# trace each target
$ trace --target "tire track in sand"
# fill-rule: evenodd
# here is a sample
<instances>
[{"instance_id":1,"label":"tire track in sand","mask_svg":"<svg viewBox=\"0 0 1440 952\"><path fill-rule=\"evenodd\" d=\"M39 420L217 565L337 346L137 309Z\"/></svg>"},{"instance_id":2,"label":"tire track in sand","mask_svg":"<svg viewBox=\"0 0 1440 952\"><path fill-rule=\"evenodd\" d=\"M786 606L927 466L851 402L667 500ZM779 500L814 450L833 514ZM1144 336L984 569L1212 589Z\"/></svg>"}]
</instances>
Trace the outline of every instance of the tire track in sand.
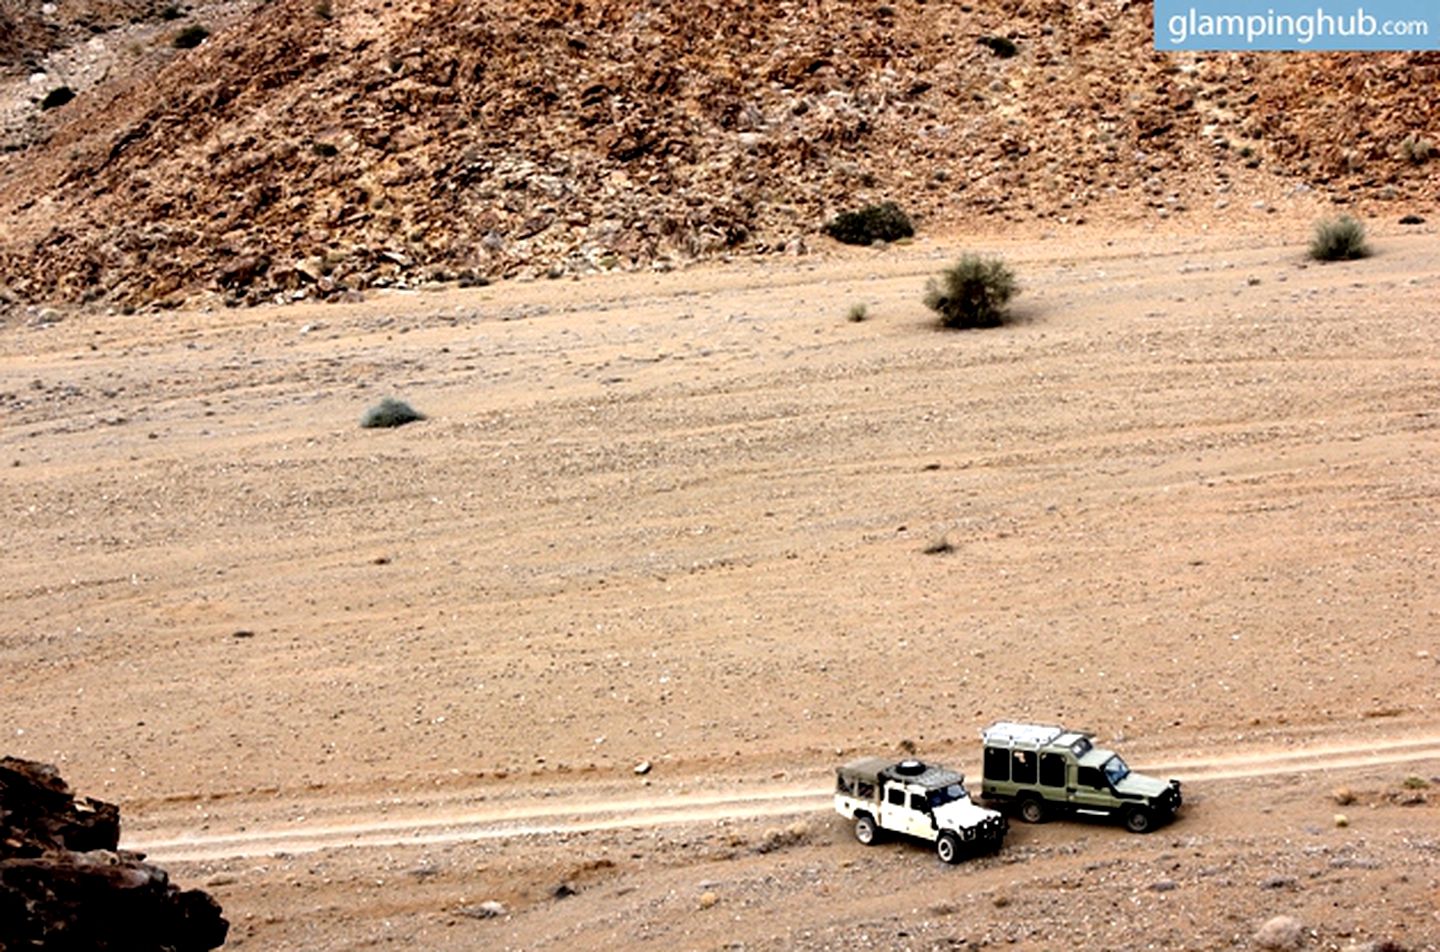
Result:
<instances>
[{"instance_id":1,"label":"tire track in sand","mask_svg":"<svg viewBox=\"0 0 1440 952\"><path fill-rule=\"evenodd\" d=\"M301 854L331 849L442 845L464 842L646 828L725 820L793 816L829 810L832 798L828 787L806 784L741 793L712 793L570 801L547 798L546 803L426 815L254 829L219 834L155 833L149 837L122 843L121 848L143 852L154 863L172 863ZM1440 760L1440 734L1291 749L1266 749L1223 756L1159 761L1137 766L1140 771L1178 777L1187 784L1337 770L1350 770Z\"/></svg>"}]
</instances>

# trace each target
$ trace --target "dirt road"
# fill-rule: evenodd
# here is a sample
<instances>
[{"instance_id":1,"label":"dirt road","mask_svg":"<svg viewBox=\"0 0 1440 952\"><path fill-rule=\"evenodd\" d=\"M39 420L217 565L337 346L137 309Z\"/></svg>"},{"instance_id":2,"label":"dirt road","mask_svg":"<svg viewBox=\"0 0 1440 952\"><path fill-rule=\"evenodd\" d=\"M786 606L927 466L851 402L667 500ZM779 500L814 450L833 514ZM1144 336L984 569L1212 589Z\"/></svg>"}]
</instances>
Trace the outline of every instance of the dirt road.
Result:
<instances>
[{"instance_id":1,"label":"dirt road","mask_svg":"<svg viewBox=\"0 0 1440 952\"><path fill-rule=\"evenodd\" d=\"M690 792L665 796L587 797L583 789L568 791L566 796L479 810L461 810L442 804L432 810L425 797L390 798L371 806L408 817L365 818L355 804L341 812L325 811L325 819L258 828L245 816L227 818L221 810L208 816L211 825L243 826L245 832L194 834L159 829L146 831L121 845L144 852L156 863L209 861L316 852L327 849L426 846L625 829L813 815L831 810L831 789L823 783L777 786L773 783L745 783L737 778L732 793ZM1396 767L1440 773L1440 734L1301 749L1257 751L1203 759L1180 759L1134 768L1154 775L1182 777L1193 794L1196 784L1214 785L1217 781Z\"/></svg>"}]
</instances>

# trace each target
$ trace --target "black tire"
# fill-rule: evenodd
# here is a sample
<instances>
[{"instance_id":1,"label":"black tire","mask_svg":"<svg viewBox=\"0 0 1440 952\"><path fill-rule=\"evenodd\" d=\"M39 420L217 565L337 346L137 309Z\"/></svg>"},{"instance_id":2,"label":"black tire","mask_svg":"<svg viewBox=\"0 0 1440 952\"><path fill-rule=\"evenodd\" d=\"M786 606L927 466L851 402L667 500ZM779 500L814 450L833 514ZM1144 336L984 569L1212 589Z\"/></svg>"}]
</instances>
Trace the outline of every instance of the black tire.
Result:
<instances>
[{"instance_id":1,"label":"black tire","mask_svg":"<svg viewBox=\"0 0 1440 952\"><path fill-rule=\"evenodd\" d=\"M874 845L879 836L879 829L872 817L863 813L856 816L854 831L856 840L867 846Z\"/></svg>"},{"instance_id":2,"label":"black tire","mask_svg":"<svg viewBox=\"0 0 1440 952\"><path fill-rule=\"evenodd\" d=\"M936 842L936 853L941 861L948 864L954 864L959 861L961 852L961 844L959 838L952 832L946 831L941 833Z\"/></svg>"},{"instance_id":3,"label":"black tire","mask_svg":"<svg viewBox=\"0 0 1440 952\"><path fill-rule=\"evenodd\" d=\"M1130 832L1142 834L1152 831L1154 824L1154 820L1149 810L1143 807L1132 807L1126 810L1124 819L1125 825Z\"/></svg>"},{"instance_id":4,"label":"black tire","mask_svg":"<svg viewBox=\"0 0 1440 952\"><path fill-rule=\"evenodd\" d=\"M1044 802L1039 798L1032 796L1027 796L1021 800L1019 807L1019 816L1024 822L1033 824L1045 822L1047 814Z\"/></svg>"}]
</instances>

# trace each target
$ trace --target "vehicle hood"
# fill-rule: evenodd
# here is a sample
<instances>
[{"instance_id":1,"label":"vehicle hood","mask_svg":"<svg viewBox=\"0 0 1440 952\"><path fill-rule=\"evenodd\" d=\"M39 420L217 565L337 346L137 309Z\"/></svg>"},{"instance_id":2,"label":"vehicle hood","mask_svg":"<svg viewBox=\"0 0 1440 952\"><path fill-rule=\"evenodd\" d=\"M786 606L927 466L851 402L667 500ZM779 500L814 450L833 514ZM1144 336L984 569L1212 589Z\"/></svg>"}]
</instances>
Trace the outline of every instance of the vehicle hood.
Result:
<instances>
[{"instance_id":1,"label":"vehicle hood","mask_svg":"<svg viewBox=\"0 0 1440 952\"><path fill-rule=\"evenodd\" d=\"M1123 795L1127 795L1147 797L1156 797L1162 795L1169 787L1168 781L1137 773L1132 771L1121 781L1116 786L1116 791Z\"/></svg>"},{"instance_id":2,"label":"vehicle hood","mask_svg":"<svg viewBox=\"0 0 1440 952\"><path fill-rule=\"evenodd\" d=\"M939 807L934 811L938 826L942 829L962 829L977 825L986 820L1000 815L997 811L977 806L967 797L966 799L957 800Z\"/></svg>"}]
</instances>

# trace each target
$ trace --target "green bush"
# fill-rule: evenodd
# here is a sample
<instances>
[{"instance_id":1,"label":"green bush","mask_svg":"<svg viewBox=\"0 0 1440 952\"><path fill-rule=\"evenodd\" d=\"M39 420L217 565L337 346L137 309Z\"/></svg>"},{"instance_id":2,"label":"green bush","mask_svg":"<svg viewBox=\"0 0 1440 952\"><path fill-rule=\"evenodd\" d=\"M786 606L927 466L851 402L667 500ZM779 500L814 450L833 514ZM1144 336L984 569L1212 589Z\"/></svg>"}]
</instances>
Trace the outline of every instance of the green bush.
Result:
<instances>
[{"instance_id":1,"label":"green bush","mask_svg":"<svg viewBox=\"0 0 1440 952\"><path fill-rule=\"evenodd\" d=\"M1353 260L1369 256L1372 252L1365 240L1365 230L1363 224L1351 216L1345 215L1337 219L1320 221L1316 226L1315 233L1309 248L1310 257L1319 261Z\"/></svg>"},{"instance_id":2,"label":"green bush","mask_svg":"<svg viewBox=\"0 0 1440 952\"><path fill-rule=\"evenodd\" d=\"M425 415L413 409L407 402L387 397L367 410L361 421L362 428L391 428L426 419Z\"/></svg>"},{"instance_id":3,"label":"green bush","mask_svg":"<svg viewBox=\"0 0 1440 952\"><path fill-rule=\"evenodd\" d=\"M173 38L172 45L178 49L192 49L198 46L210 35L208 29L197 24L185 27Z\"/></svg>"},{"instance_id":4,"label":"green bush","mask_svg":"<svg viewBox=\"0 0 1440 952\"><path fill-rule=\"evenodd\" d=\"M824 227L825 234L843 243L857 245L870 245L877 241L889 242L913 236L914 228L909 216L892 200L878 204L867 206L857 211L845 212L838 215Z\"/></svg>"},{"instance_id":5,"label":"green bush","mask_svg":"<svg viewBox=\"0 0 1440 952\"><path fill-rule=\"evenodd\" d=\"M1434 154L1435 150L1433 144L1427 139L1412 134L1405 137L1400 144L1400 152L1403 158L1414 164L1422 164L1430 159Z\"/></svg>"},{"instance_id":6,"label":"green bush","mask_svg":"<svg viewBox=\"0 0 1440 952\"><path fill-rule=\"evenodd\" d=\"M946 328L961 329L999 326L1006 319L1005 306L1017 291L1015 279L1010 269L999 259L987 259L967 254L953 266L945 271L938 282L934 278L928 283L924 303L939 315L941 325Z\"/></svg>"},{"instance_id":7,"label":"green bush","mask_svg":"<svg viewBox=\"0 0 1440 952\"><path fill-rule=\"evenodd\" d=\"M869 317L868 305L864 303L856 303L849 308L846 315L846 319L850 322L856 323L865 321Z\"/></svg>"}]
</instances>

